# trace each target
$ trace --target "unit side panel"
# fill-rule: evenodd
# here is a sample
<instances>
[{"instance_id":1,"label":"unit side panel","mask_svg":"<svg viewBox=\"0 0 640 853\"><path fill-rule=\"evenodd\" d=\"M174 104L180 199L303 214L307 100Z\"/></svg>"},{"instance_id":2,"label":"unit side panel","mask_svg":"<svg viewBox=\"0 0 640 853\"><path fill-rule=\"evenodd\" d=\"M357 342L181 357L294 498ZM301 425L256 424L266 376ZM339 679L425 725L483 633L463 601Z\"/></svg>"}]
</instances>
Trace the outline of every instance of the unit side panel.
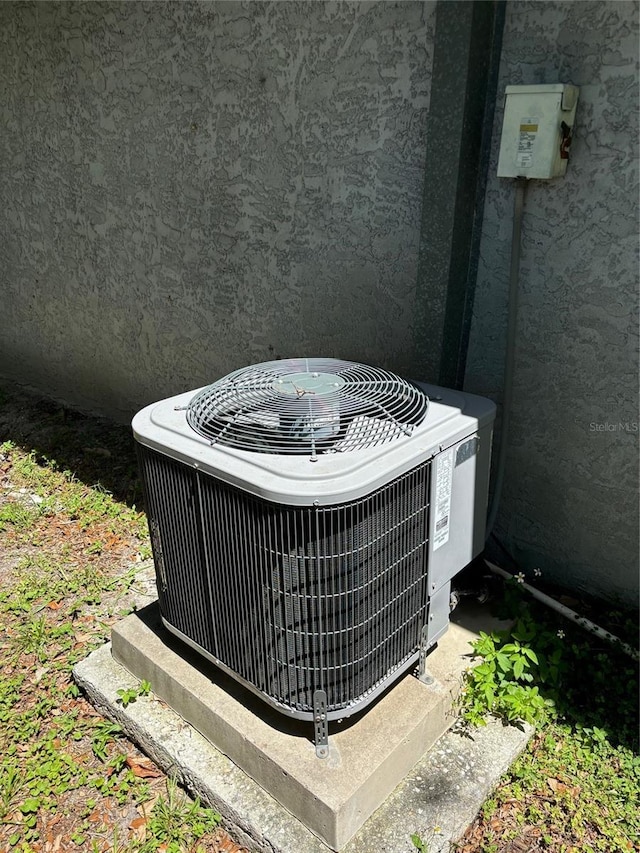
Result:
<instances>
[{"instance_id":1,"label":"unit side panel","mask_svg":"<svg viewBox=\"0 0 640 853\"><path fill-rule=\"evenodd\" d=\"M212 610L208 579L202 546L200 517L195 470L138 444L137 451L142 474L146 506L155 566L160 609L163 616L170 624L205 648L213 652L215 648L215 625Z\"/></svg>"},{"instance_id":2,"label":"unit side panel","mask_svg":"<svg viewBox=\"0 0 640 853\"><path fill-rule=\"evenodd\" d=\"M199 483L202 511L202 532L218 629L218 643L215 650L207 649L232 673L237 675L261 692L269 694L271 689L267 670L268 624L268 606L263 592L264 578L271 570L266 548L259 545L269 542L277 525L278 512L206 474L199 473Z\"/></svg>"},{"instance_id":3,"label":"unit side panel","mask_svg":"<svg viewBox=\"0 0 640 853\"><path fill-rule=\"evenodd\" d=\"M490 425L441 453L433 460L434 470L431 489L429 580L430 591L432 595L475 558L483 550L485 535L488 482L492 432Z\"/></svg>"}]
</instances>

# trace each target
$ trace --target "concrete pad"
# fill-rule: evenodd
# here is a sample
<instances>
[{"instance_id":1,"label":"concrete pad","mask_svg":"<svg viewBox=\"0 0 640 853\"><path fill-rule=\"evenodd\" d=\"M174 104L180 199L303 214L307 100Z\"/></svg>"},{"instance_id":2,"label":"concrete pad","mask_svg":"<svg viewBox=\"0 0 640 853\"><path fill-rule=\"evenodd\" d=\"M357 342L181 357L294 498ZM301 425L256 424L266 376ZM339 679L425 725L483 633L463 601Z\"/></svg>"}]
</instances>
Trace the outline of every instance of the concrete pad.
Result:
<instances>
[{"instance_id":1,"label":"concrete pad","mask_svg":"<svg viewBox=\"0 0 640 853\"><path fill-rule=\"evenodd\" d=\"M452 706L461 684L461 675L468 662L470 631L454 624L429 657L429 669L435 680L428 687L409 674L363 713L338 726L330 724L330 752L328 760L317 759L311 739L313 726L295 721L277 713L163 629L157 608L152 607L126 618L112 629L112 650L114 658L136 676L150 681L153 691L333 849L340 849L412 768L416 761L452 723Z\"/></svg>"},{"instance_id":2,"label":"concrete pad","mask_svg":"<svg viewBox=\"0 0 640 853\"><path fill-rule=\"evenodd\" d=\"M152 715L136 723L135 718L142 699L124 710L117 703L116 691L130 676L101 649L75 669L78 681L108 716L117 717L129 734L164 767L172 764L185 769L177 774L190 787L221 811L234 831L248 834L253 848L300 852L327 849L310 834L318 835L331 849L340 849L397 786L434 741L453 721L451 706L459 688L463 669L468 665L469 642L479 625L488 630L496 626L483 611L460 610L456 621L429 658L429 667L436 680L429 688L408 675L357 720L330 727L331 756L325 761L317 759L310 738L310 724L293 723L270 709L162 629L154 607L126 619L112 632L113 652L137 677L149 680L156 695L173 707L178 715L156 702L155 712L174 714L173 724L167 719L156 732L149 728ZM187 720L217 745L198 752L224 765L200 778L191 765L166 753L167 747L185 729L197 736L183 721ZM242 791L251 790L251 799L260 816L259 822L238 820L238 784ZM437 803L442 806L448 767L438 770ZM278 837L286 824L296 838L292 846L279 846ZM274 798L300 819L311 832L289 817L266 818L283 811ZM475 786L470 795L474 803L469 817L462 818L461 832L480 804ZM365 843L366 827L349 846ZM234 794L220 780L227 780L234 775ZM418 824L425 809L418 806L414 816ZM220 752L232 758L233 773ZM276 834L264 835L270 825ZM237 768L243 768L259 786ZM380 851L378 831L375 850ZM501 773L508 764L498 763Z\"/></svg>"}]
</instances>

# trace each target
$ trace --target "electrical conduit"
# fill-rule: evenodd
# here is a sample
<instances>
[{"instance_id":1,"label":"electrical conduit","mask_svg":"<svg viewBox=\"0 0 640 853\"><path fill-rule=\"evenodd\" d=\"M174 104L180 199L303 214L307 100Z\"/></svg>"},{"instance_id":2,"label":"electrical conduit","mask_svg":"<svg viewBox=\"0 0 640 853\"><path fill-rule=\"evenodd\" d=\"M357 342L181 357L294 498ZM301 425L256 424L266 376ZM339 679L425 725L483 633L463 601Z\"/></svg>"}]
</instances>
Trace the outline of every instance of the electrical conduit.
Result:
<instances>
[{"instance_id":1,"label":"electrical conduit","mask_svg":"<svg viewBox=\"0 0 640 853\"><path fill-rule=\"evenodd\" d=\"M562 615L569 620L611 643L615 644L630 657L636 661L640 660L640 653L631 646L585 617L525 582L521 582L520 586L536 599ZM486 559L485 563L492 572L506 580L515 580L515 576Z\"/></svg>"},{"instance_id":2,"label":"electrical conduit","mask_svg":"<svg viewBox=\"0 0 640 853\"><path fill-rule=\"evenodd\" d=\"M500 443L496 468L495 482L487 524L486 537L487 539L495 524L499 506L505 473L510 415L512 406L518 307L519 273L521 248L522 226L527 179L521 178L515 181L515 194L508 296L508 312L507 333L501 414Z\"/></svg>"},{"instance_id":3,"label":"electrical conduit","mask_svg":"<svg viewBox=\"0 0 640 853\"><path fill-rule=\"evenodd\" d=\"M493 529L497 516L505 474L511 406L512 406L518 307L519 274L524 206L527 179L519 178L515 183L514 217L513 222L508 297L508 314L504 377L503 385L500 439L494 489L487 522L486 535L487 540ZM536 599L562 615L569 620L600 637L619 646L628 655L636 661L640 660L640 653L635 649L598 625L523 581L522 586ZM492 572L507 580L514 580L514 575L485 559L485 563Z\"/></svg>"}]
</instances>

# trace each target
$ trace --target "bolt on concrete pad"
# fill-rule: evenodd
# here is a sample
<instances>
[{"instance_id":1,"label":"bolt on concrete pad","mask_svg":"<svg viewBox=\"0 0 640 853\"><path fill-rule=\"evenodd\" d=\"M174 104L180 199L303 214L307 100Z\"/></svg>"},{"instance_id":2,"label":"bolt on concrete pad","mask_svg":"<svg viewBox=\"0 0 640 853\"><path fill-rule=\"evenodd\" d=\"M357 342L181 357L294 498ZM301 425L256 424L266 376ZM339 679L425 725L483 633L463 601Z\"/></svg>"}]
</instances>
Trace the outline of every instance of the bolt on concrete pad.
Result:
<instances>
[{"instance_id":1,"label":"bolt on concrete pad","mask_svg":"<svg viewBox=\"0 0 640 853\"><path fill-rule=\"evenodd\" d=\"M112 635L114 652L138 676L150 680L155 694L171 704L180 714L156 700L143 698L124 709L117 701L117 690L134 682L130 674L114 660L108 647L98 650L76 667L76 678L102 712L118 720L126 732L159 764L220 811L230 829L251 849L283 853L319 853L328 847L351 853L412 850L409 835L416 830L426 840L436 824L444 830L436 835L439 844L462 833L495 780L526 741L526 733L494 727L479 731L472 741L450 733L410 772L416 761L452 721L451 706L468 660L468 641L474 632L454 624L428 662L436 683L428 688L409 675L355 722L329 734L333 749L327 761L317 759L310 740L310 724L293 726L252 697L231 683L232 694L221 689L219 672L196 656L193 664L185 647L159 628L155 609L123 619ZM479 773L474 750L486 742L493 748L486 769ZM233 757L233 762L185 722L186 717ZM243 765L262 786L236 766ZM262 717L273 714L272 726ZM296 810L303 823L290 815ZM254 701L260 716L249 706ZM385 836L390 846L380 846ZM358 833L360 826L378 809ZM286 801L287 811L277 800Z\"/></svg>"}]
</instances>

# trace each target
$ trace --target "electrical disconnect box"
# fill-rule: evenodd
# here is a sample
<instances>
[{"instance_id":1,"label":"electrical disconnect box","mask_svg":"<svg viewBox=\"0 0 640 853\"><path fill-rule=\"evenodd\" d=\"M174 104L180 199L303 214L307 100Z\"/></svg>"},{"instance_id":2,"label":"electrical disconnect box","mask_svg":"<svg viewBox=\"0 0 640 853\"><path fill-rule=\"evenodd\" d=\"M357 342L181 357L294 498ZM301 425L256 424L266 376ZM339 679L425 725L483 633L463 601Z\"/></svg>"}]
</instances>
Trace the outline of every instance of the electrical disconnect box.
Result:
<instances>
[{"instance_id":1,"label":"electrical disconnect box","mask_svg":"<svg viewBox=\"0 0 640 853\"><path fill-rule=\"evenodd\" d=\"M564 175L566 171L579 91L578 87L569 84L535 85L515 85L506 87L506 98L502 134L497 173L499 177L549 179Z\"/></svg>"}]
</instances>

